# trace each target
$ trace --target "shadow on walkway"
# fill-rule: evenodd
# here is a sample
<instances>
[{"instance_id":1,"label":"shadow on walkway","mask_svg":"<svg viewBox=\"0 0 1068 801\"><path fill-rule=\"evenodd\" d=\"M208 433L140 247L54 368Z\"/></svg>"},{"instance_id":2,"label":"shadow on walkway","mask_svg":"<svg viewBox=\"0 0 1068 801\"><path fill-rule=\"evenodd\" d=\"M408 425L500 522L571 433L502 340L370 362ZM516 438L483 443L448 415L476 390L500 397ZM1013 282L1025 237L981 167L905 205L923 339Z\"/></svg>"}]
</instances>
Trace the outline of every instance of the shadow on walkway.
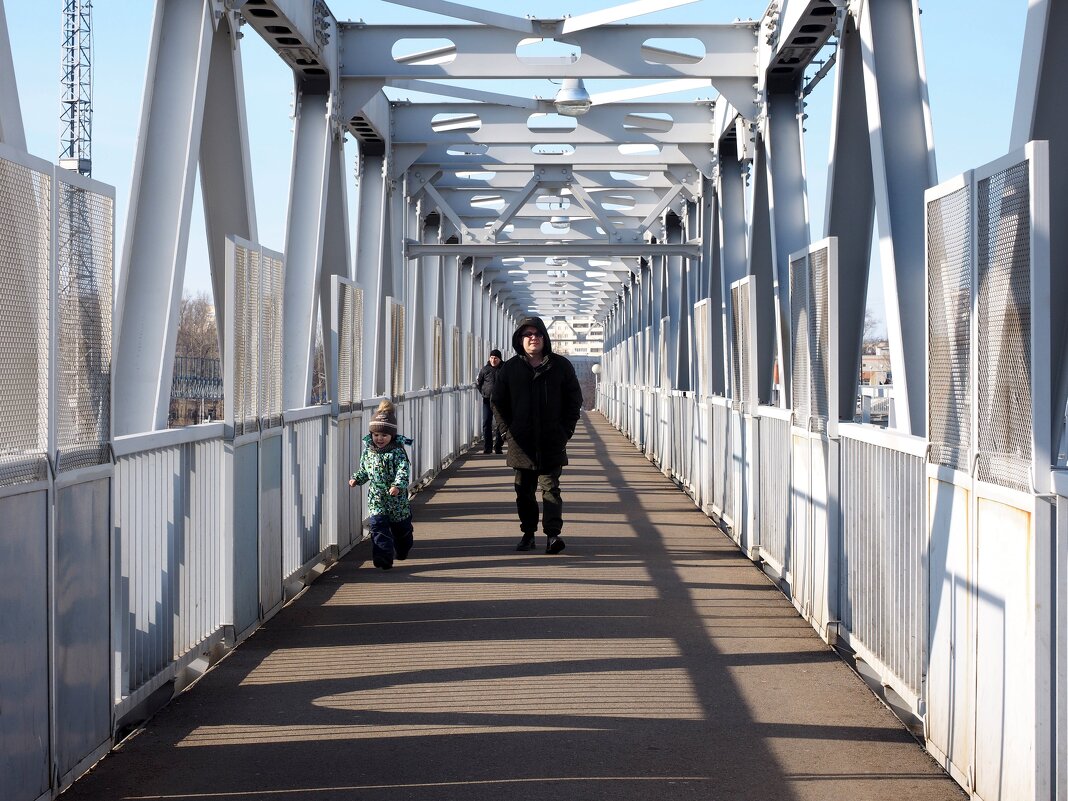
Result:
<instances>
[{"instance_id":1,"label":"shadow on walkway","mask_svg":"<svg viewBox=\"0 0 1068 801\"><path fill-rule=\"evenodd\" d=\"M67 792L62 799L316 799L495 801L739 799L959 799L965 797L855 675L826 647L781 594L689 500L596 412L583 417L563 479L566 551L558 556L513 551L519 537L510 472L500 456L470 455L458 461L415 500L416 546L409 560L388 573L373 569L364 543Z\"/></svg>"}]
</instances>

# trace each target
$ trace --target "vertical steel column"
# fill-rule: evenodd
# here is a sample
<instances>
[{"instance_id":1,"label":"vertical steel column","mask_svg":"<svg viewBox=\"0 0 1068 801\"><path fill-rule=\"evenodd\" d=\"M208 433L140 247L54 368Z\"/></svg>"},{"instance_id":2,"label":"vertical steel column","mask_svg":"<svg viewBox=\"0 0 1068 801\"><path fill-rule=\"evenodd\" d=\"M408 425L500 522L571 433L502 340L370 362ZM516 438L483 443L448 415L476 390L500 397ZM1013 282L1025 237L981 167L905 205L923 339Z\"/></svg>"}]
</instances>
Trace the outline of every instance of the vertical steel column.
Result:
<instances>
[{"instance_id":1,"label":"vertical steel column","mask_svg":"<svg viewBox=\"0 0 1068 801\"><path fill-rule=\"evenodd\" d=\"M702 243L701 248L702 280L705 289L700 298L708 297L711 301L711 317L709 329L710 347L708 365L710 373L702 383L707 395L725 395L725 373L726 357L724 341L722 260L719 231L719 198L715 182L705 177L702 181Z\"/></svg>"},{"instance_id":2,"label":"vertical steel column","mask_svg":"<svg viewBox=\"0 0 1068 801\"><path fill-rule=\"evenodd\" d=\"M1020 149L1030 140L1049 140L1049 188L1050 220L1063 222L1068 216L1068 110L1063 100L1065 76L1068 72L1068 51L1062 45L1068 35L1068 6L1049 0L1031 0L1028 11L1018 90L1011 137L1011 150ZM1051 333L1051 413L1050 428L1054 459L1058 466L1068 465L1068 440L1065 429L1065 415L1068 404L1068 317L1061 314ZM1050 271L1050 309L1064 309L1068 303L1068 270L1062 268L1068 258L1068 234L1063 225L1053 224L1050 238L1050 264L1062 267Z\"/></svg>"},{"instance_id":3,"label":"vertical steel column","mask_svg":"<svg viewBox=\"0 0 1068 801\"><path fill-rule=\"evenodd\" d=\"M332 281L334 276L351 280L352 268L348 215L344 143L344 135L336 132L330 147L325 218L325 228L323 236L322 265L319 290L324 346L327 333L332 330L335 309L330 300L332 296ZM327 358L325 362L328 395L332 399L337 399L337 367L334 360Z\"/></svg>"},{"instance_id":4,"label":"vertical steel column","mask_svg":"<svg viewBox=\"0 0 1068 801\"><path fill-rule=\"evenodd\" d=\"M659 387L663 385L663 378L667 369L667 365L663 363L660 357L661 351L661 325L666 312L665 292L666 272L666 256L652 256L651 262L650 301L650 328L651 332L647 353L651 364L649 384Z\"/></svg>"},{"instance_id":5,"label":"vertical steel column","mask_svg":"<svg viewBox=\"0 0 1068 801\"><path fill-rule=\"evenodd\" d=\"M684 271L685 267L684 257L680 255L672 255L665 258L665 276L666 286L665 301L666 313L669 323L667 349L668 355L667 371L671 389L689 390L689 378L687 364L689 358L687 337L688 327L688 320L693 311L689 307L689 299ZM670 213L666 216L665 227L666 241L670 244L682 244L684 238L682 222L676 214Z\"/></svg>"},{"instance_id":6,"label":"vertical steel column","mask_svg":"<svg viewBox=\"0 0 1068 801\"><path fill-rule=\"evenodd\" d=\"M0 141L25 152L26 148L26 141L8 32L3 4L0 2Z\"/></svg>"},{"instance_id":7,"label":"vertical steel column","mask_svg":"<svg viewBox=\"0 0 1068 801\"><path fill-rule=\"evenodd\" d=\"M720 142L719 201L719 248L721 272L720 283L722 317L721 324L723 348L723 370L730 397L736 397L736 388L732 386L729 367L731 340L729 328L732 313L730 284L747 276L746 216L745 209L745 179L747 165L739 159L737 144L733 139Z\"/></svg>"},{"instance_id":8,"label":"vertical steel column","mask_svg":"<svg viewBox=\"0 0 1068 801\"><path fill-rule=\"evenodd\" d=\"M804 161L802 115L796 90L769 92L764 137L770 205L775 310L777 319L775 346L779 366L778 373L781 388L778 406L789 409L791 340L789 255L807 247L810 239L808 203Z\"/></svg>"},{"instance_id":9,"label":"vertical steel column","mask_svg":"<svg viewBox=\"0 0 1068 801\"><path fill-rule=\"evenodd\" d=\"M330 98L328 94L307 91L298 85L296 100L296 116L286 242L286 264L283 305L283 409L303 408L310 402L319 302L319 284L323 255L323 237L331 155L332 134L330 120Z\"/></svg>"},{"instance_id":10,"label":"vertical steel column","mask_svg":"<svg viewBox=\"0 0 1068 801\"><path fill-rule=\"evenodd\" d=\"M859 17L869 141L872 151L873 181L888 334L890 341L898 427L915 435L925 436L925 245L922 209L924 192L936 179L934 152L916 0L864 0Z\"/></svg>"},{"instance_id":11,"label":"vertical steel column","mask_svg":"<svg viewBox=\"0 0 1068 801\"><path fill-rule=\"evenodd\" d=\"M389 268L389 251L386 243L391 233L386 207L388 200L385 156L361 153L359 172L359 208L358 212L356 280L364 292L363 350L362 381L363 393L366 398L374 398L384 393L387 367L384 363L384 297L391 291L392 279Z\"/></svg>"},{"instance_id":12,"label":"vertical steel column","mask_svg":"<svg viewBox=\"0 0 1068 801\"><path fill-rule=\"evenodd\" d=\"M769 177L770 170L767 165L767 153L763 136L757 135L755 146L755 162L752 174L752 212L748 236L749 274L755 277L755 329L749 333L756 337L757 345L756 353L757 403L771 403L776 332L775 297L775 271Z\"/></svg>"},{"instance_id":13,"label":"vertical steel column","mask_svg":"<svg viewBox=\"0 0 1068 801\"><path fill-rule=\"evenodd\" d=\"M225 285L225 261L226 237L231 234L258 244L251 165L239 40L236 35L236 26L229 13L221 17L211 43L209 74L199 148L200 182L217 328L220 333L220 354L223 344L221 333L226 330Z\"/></svg>"},{"instance_id":14,"label":"vertical steel column","mask_svg":"<svg viewBox=\"0 0 1068 801\"><path fill-rule=\"evenodd\" d=\"M212 0L159 0L154 15L140 127L138 135L116 309L114 380L114 434L121 435L165 429L167 421L180 297L183 288L190 215L208 79L214 10Z\"/></svg>"},{"instance_id":15,"label":"vertical steel column","mask_svg":"<svg viewBox=\"0 0 1068 801\"><path fill-rule=\"evenodd\" d=\"M868 122L865 109L861 37L851 16L847 18L838 49L831 131L831 154L828 177L825 234L837 238L840 263L850 267L839 272L839 333L840 339L839 410L853 408L859 372L869 269L857 269L862 265L869 265L874 221L874 189L872 175L872 153L868 138ZM789 259L790 250L782 256Z\"/></svg>"}]
</instances>

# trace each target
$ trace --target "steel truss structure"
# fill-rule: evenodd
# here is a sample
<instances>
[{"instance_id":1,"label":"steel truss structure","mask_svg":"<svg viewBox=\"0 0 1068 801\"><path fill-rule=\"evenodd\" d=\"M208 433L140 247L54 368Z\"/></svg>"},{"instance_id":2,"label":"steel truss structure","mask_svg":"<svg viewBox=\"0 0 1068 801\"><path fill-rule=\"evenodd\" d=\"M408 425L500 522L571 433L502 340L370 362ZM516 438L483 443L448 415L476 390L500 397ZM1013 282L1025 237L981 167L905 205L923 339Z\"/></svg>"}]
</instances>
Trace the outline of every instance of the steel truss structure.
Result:
<instances>
[{"instance_id":1,"label":"steel truss structure","mask_svg":"<svg viewBox=\"0 0 1068 801\"><path fill-rule=\"evenodd\" d=\"M729 391L730 285L746 276L755 277L758 395L766 404L779 375L781 405L790 403L788 258L817 235L836 237L844 269L838 289L841 313L840 408L853 408L872 239L877 230L900 428L922 435L924 423L922 193L935 182L934 150L915 0L781 0L756 21L673 25L629 21L686 2L649 0L562 19L522 18L452 3L406 0L401 5L456 17L455 26L398 26L339 21L322 0L161 1L157 4L118 296L115 421L118 434L164 428L196 168L201 174L215 297L223 298L225 237L257 241L239 42L242 27L252 27L294 69L296 118L285 256L284 408L300 408L309 402L317 325L331 329L330 277L353 278L365 294L363 387L369 396L398 388L385 361L389 301L407 309L404 326L415 355L404 364L403 389L417 389L434 383L433 318L483 343L502 344L519 314L596 318L613 342L648 331L649 378L665 378L673 388ZM824 231L810 233L803 147L804 96L824 75L835 80L830 167ZM1055 58L1040 46L1062 22L1040 1L1031 12L1014 142L1060 133L1051 104L1039 104ZM552 99L482 88L487 79L576 81L626 77L631 85L594 95L587 114L559 115ZM712 375L697 377L693 307L706 298L719 310L710 332ZM346 135L358 139L360 154L355 253L350 244L343 146ZM23 144L14 82L6 76L0 94L4 140ZM1068 371L1058 368L1053 409L1064 409ZM670 97L703 86L711 99L681 102ZM475 365L450 365L444 375L468 374ZM1052 344L1055 364L1063 364L1064 342ZM540 55L537 42L556 44L552 55Z\"/></svg>"}]
</instances>

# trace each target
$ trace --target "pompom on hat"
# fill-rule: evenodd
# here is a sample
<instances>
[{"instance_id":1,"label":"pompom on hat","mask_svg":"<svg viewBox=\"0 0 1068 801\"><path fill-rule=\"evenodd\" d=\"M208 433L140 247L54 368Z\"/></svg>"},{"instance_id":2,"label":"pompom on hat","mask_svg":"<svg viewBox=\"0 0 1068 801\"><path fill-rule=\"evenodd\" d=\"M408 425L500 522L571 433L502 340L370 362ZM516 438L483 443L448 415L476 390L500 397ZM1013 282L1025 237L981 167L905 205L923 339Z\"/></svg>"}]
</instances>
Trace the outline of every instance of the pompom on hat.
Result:
<instances>
[{"instance_id":1,"label":"pompom on hat","mask_svg":"<svg viewBox=\"0 0 1068 801\"><path fill-rule=\"evenodd\" d=\"M397 431L397 418L394 405L387 399L383 399L379 404L372 416L369 425L369 432L396 435Z\"/></svg>"}]
</instances>

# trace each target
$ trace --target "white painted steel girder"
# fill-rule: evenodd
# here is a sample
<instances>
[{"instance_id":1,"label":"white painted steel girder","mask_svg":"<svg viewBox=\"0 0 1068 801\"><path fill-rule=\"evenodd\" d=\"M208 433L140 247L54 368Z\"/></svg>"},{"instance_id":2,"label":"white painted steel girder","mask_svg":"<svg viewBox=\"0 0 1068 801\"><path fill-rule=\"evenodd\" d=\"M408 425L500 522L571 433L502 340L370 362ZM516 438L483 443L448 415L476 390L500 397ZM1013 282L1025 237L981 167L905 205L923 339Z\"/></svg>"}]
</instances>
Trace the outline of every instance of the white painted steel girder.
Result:
<instances>
[{"instance_id":1,"label":"white painted steel girder","mask_svg":"<svg viewBox=\"0 0 1068 801\"><path fill-rule=\"evenodd\" d=\"M340 76L342 81L352 78L427 78L431 79L520 78L548 77L662 79L681 77L709 77L720 92L729 96L742 87L746 96L752 96L752 85L756 78L756 23L746 22L717 25L609 25L555 38L576 47L575 57L520 59L516 49L529 35L497 28L462 25L374 25L341 22L339 26L342 61ZM706 56L696 63L655 64L642 57L642 45L650 39L696 39L704 45ZM395 44L403 40L425 40L436 44L444 39L450 41L456 48L441 54L443 63L424 64L399 61L392 56Z\"/></svg>"},{"instance_id":2,"label":"white painted steel girder","mask_svg":"<svg viewBox=\"0 0 1068 801\"><path fill-rule=\"evenodd\" d=\"M551 256L572 257L597 257L603 253L606 257L642 256L676 254L692 259L698 258L700 250L699 244L688 243L670 244L651 243L637 244L621 244L609 242L565 242L557 244L533 243L470 243L429 245L408 241L405 248L406 258L414 258L434 254L457 254L478 257L538 255L545 257Z\"/></svg>"},{"instance_id":3,"label":"white painted steel girder","mask_svg":"<svg viewBox=\"0 0 1068 801\"><path fill-rule=\"evenodd\" d=\"M1068 36L1068 10L1063 3L1055 3L1050 0L1031 0L1028 11L1018 90L1011 135L1011 149L1021 149L1031 140L1049 141L1049 199L1051 220L1062 221L1068 216L1068 160L1063 156L1068 146L1068 108L1062 101L1064 76L1068 74L1068 51L1061 44ZM1068 330L1063 325L1052 332L1050 350L1052 370L1050 427L1056 466L1068 466L1068 436L1065 413L1068 406ZM1068 269L1050 270L1050 308L1063 310L1068 304ZM1064 265L1068 259L1068 242L1063 225L1053 225L1049 243L1051 265Z\"/></svg>"},{"instance_id":4,"label":"white painted steel girder","mask_svg":"<svg viewBox=\"0 0 1068 801\"><path fill-rule=\"evenodd\" d=\"M576 145L575 150L556 154L534 152L532 146L471 144L459 142L427 146L412 163L422 166L433 166L449 164L454 168L481 169L498 169L506 165L523 165L527 167L566 167L570 169L594 168L613 165L620 170L643 170L671 166L693 166L703 171L711 165L713 159L709 145L695 145L692 151L688 145L666 144L656 152L621 152L618 146L613 144ZM547 141L543 143L557 149L558 143Z\"/></svg>"},{"instance_id":5,"label":"white painted steel girder","mask_svg":"<svg viewBox=\"0 0 1068 801\"><path fill-rule=\"evenodd\" d=\"M924 191L934 184L936 176L934 146L920 36L919 10L915 0L862 0L858 20L861 42L868 137L871 149L874 196L888 335L891 343L891 361L898 403L896 408L898 427L921 437L925 432L926 375L924 371L926 342L924 308L925 293L923 215L915 212L922 207Z\"/></svg>"},{"instance_id":6,"label":"white painted steel girder","mask_svg":"<svg viewBox=\"0 0 1068 801\"><path fill-rule=\"evenodd\" d=\"M0 2L0 142L13 146L22 151L26 151L26 142L11 50L3 4Z\"/></svg>"},{"instance_id":7,"label":"white painted steel girder","mask_svg":"<svg viewBox=\"0 0 1068 801\"><path fill-rule=\"evenodd\" d=\"M544 113L487 104L449 103L430 104L416 103L396 103L393 112L393 142L439 143L536 144L547 142L559 142L573 145L642 143L651 142L679 144L692 143L712 144L713 103L704 101L692 103L638 103L622 105L595 106L579 118L571 118L575 124L574 129L560 128L561 119L558 115L546 120Z\"/></svg>"},{"instance_id":8,"label":"white painted steel girder","mask_svg":"<svg viewBox=\"0 0 1068 801\"><path fill-rule=\"evenodd\" d=\"M208 82L214 11L212 1L160 0L154 13L149 64L131 186L131 194L116 307L114 385L115 435L147 432L167 427L179 304L183 286L191 207Z\"/></svg>"}]
</instances>

